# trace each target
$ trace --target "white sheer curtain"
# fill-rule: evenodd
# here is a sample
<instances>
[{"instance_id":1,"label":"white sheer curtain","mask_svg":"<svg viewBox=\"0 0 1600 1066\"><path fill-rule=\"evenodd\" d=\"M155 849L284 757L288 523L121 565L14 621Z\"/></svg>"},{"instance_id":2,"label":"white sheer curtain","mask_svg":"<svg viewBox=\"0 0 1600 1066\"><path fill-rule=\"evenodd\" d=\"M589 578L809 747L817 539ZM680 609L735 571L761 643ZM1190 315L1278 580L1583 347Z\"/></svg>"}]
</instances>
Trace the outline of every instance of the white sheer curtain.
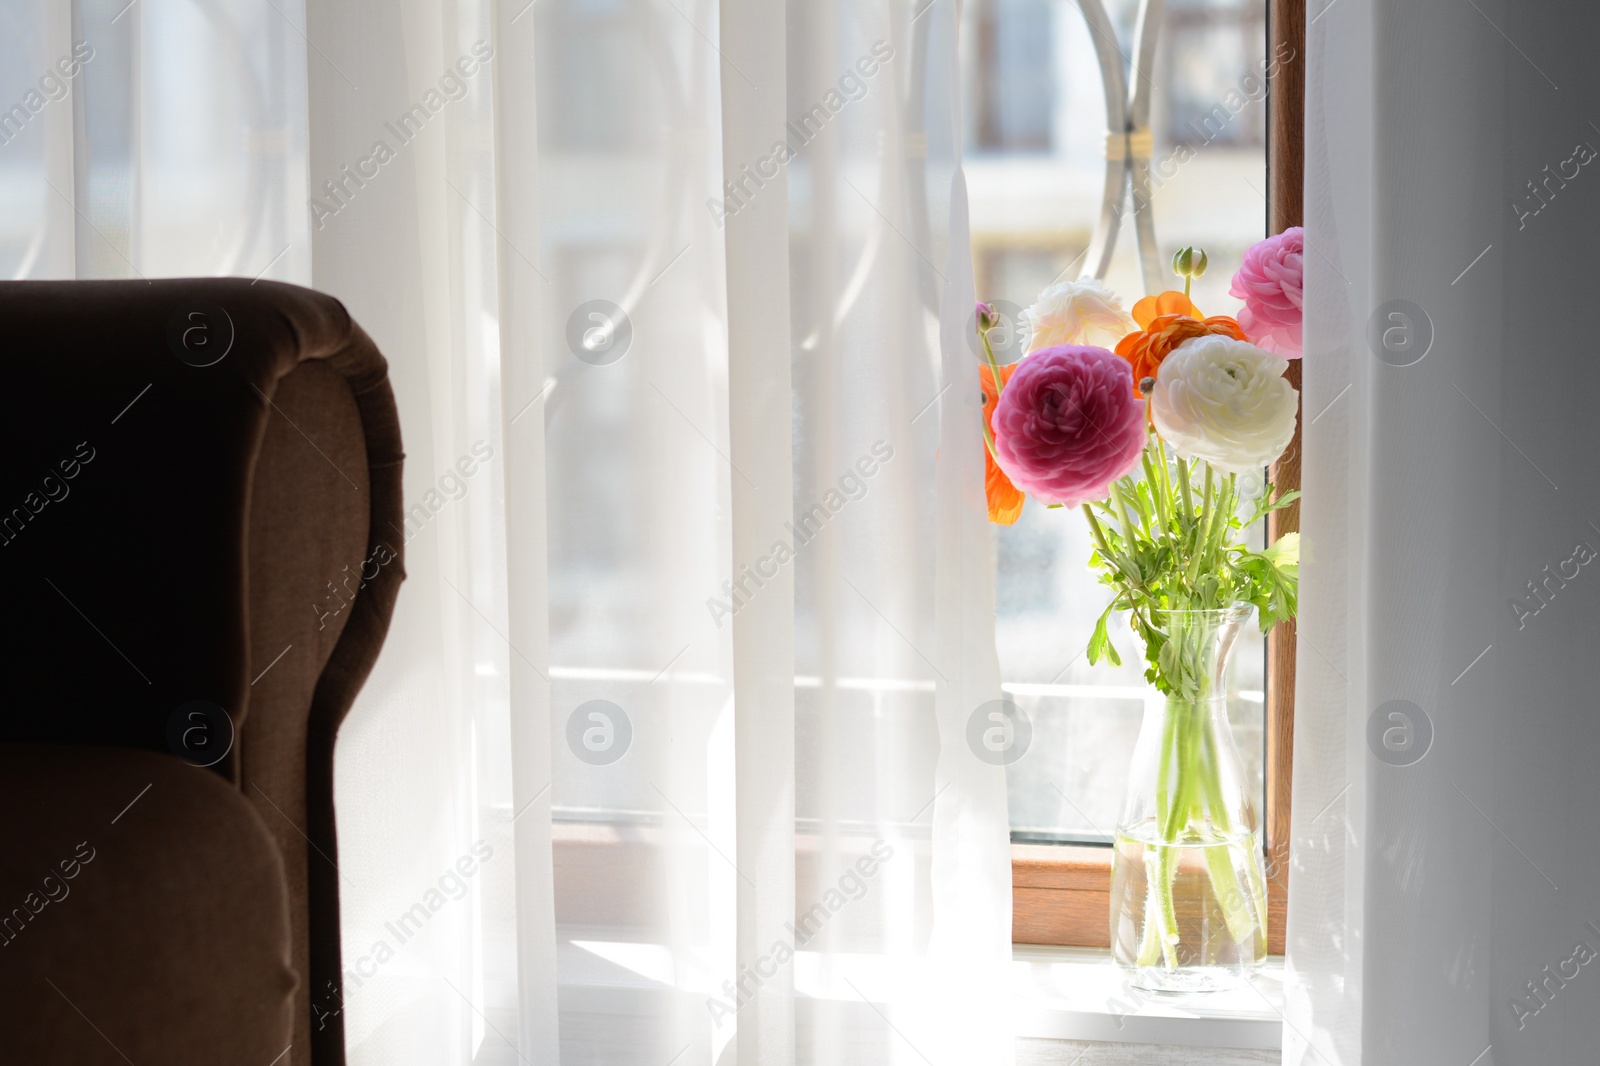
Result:
<instances>
[{"instance_id":1,"label":"white sheer curtain","mask_svg":"<svg viewBox=\"0 0 1600 1066\"><path fill-rule=\"evenodd\" d=\"M127 5L126 0L6 0L0 9L0 272L6 279L220 275L309 280L310 254L306 207L306 48L295 27L266 2L163 0Z\"/></svg>"},{"instance_id":2,"label":"white sheer curtain","mask_svg":"<svg viewBox=\"0 0 1600 1066\"><path fill-rule=\"evenodd\" d=\"M1592 399L1600 380L1583 312L1592 303L1600 213L1592 171L1600 136L1591 104L1600 85L1588 43L1600 17L1590 9L1492 3L1342 1L1311 4L1308 83L1307 273L1304 542L1294 780L1294 857L1289 902L1290 997L1284 1043L1287 1063L1513 1065L1593 1061L1600 1039L1593 961L1600 952L1600 861L1594 812L1600 804L1600 734L1591 669L1600 629L1600 584L1589 573L1600 539L1600 476L1593 461Z\"/></svg>"},{"instance_id":3,"label":"white sheer curtain","mask_svg":"<svg viewBox=\"0 0 1600 1066\"><path fill-rule=\"evenodd\" d=\"M992 539L985 523L957 95L958 1L446 0L11 0L0 86L7 107L81 42L93 53L0 150L0 266L16 278L239 274L307 283L341 298L389 358L407 447L407 581L384 655L341 736L338 764L345 982L311 992L320 1009L342 1011L351 1063L1008 1063L1004 1001L1011 920L1004 774L967 750L967 717L999 689L993 644Z\"/></svg>"}]
</instances>

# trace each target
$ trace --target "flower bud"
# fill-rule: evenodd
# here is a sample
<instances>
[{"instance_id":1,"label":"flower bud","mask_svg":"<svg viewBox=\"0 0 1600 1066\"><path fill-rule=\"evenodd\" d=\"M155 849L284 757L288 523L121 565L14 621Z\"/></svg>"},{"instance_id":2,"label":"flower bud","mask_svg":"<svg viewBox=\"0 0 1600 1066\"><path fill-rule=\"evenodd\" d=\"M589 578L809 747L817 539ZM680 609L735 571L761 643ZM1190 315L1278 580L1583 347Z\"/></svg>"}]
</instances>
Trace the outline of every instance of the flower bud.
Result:
<instances>
[{"instance_id":1,"label":"flower bud","mask_svg":"<svg viewBox=\"0 0 1600 1066\"><path fill-rule=\"evenodd\" d=\"M1173 258L1173 270L1177 276L1187 278L1198 278L1203 276L1208 266L1208 258L1204 250L1189 246L1177 250Z\"/></svg>"},{"instance_id":2,"label":"flower bud","mask_svg":"<svg viewBox=\"0 0 1600 1066\"><path fill-rule=\"evenodd\" d=\"M976 322L979 333L984 332L998 325L999 319L991 305L983 302L977 302L975 308Z\"/></svg>"},{"instance_id":3,"label":"flower bud","mask_svg":"<svg viewBox=\"0 0 1600 1066\"><path fill-rule=\"evenodd\" d=\"M1148 376L1141 379L1139 383L1139 389L1141 394L1148 397L1154 390L1156 383L1156 378L1152 376Z\"/></svg>"}]
</instances>

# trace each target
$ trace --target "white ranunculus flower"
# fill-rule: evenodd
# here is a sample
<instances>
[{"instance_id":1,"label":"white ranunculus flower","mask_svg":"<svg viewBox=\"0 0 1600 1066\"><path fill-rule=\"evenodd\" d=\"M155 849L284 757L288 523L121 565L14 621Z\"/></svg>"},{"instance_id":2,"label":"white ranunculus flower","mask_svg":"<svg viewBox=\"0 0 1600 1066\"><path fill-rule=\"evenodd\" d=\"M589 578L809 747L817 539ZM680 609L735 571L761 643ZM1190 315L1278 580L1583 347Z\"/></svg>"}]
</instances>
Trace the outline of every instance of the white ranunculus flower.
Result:
<instances>
[{"instance_id":1,"label":"white ranunculus flower","mask_svg":"<svg viewBox=\"0 0 1600 1066\"><path fill-rule=\"evenodd\" d=\"M1271 464L1283 453L1294 435L1299 396L1283 375L1289 363L1283 357L1226 336L1211 335L1185 341L1161 363L1151 398L1151 416L1158 432L1182 457L1203 459L1219 470L1239 474Z\"/></svg>"},{"instance_id":2,"label":"white ranunculus flower","mask_svg":"<svg viewBox=\"0 0 1600 1066\"><path fill-rule=\"evenodd\" d=\"M1139 327L1123 308L1119 297L1092 277L1050 285L1043 291L1025 314L1031 329L1029 352L1059 345L1091 345L1110 349L1125 336Z\"/></svg>"}]
</instances>

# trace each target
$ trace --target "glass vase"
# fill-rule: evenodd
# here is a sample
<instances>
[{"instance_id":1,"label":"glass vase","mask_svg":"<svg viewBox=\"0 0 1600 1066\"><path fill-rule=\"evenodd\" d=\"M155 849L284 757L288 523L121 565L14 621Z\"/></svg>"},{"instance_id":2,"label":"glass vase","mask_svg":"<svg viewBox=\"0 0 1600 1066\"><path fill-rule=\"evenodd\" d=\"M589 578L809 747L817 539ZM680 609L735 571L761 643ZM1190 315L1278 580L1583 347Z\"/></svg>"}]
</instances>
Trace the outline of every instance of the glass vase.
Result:
<instances>
[{"instance_id":1,"label":"glass vase","mask_svg":"<svg viewBox=\"0 0 1600 1066\"><path fill-rule=\"evenodd\" d=\"M1254 609L1247 605L1228 609L1166 612L1161 621L1166 640L1157 655L1169 692L1150 691L1134 752L1123 811L1116 832L1110 914L1113 957L1131 973L1134 986L1159 991L1210 991L1239 984L1267 953L1265 872L1256 816L1226 712L1226 669L1235 637Z\"/></svg>"}]
</instances>

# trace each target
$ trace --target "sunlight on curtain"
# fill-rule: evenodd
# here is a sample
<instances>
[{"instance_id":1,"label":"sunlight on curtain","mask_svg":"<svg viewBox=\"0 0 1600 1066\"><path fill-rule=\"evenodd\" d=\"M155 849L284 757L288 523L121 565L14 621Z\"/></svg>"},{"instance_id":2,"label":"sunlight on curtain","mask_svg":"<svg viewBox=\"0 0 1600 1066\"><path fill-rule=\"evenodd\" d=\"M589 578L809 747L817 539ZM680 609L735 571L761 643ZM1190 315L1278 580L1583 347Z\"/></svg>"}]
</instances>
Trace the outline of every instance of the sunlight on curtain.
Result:
<instances>
[{"instance_id":1,"label":"sunlight on curtain","mask_svg":"<svg viewBox=\"0 0 1600 1066\"><path fill-rule=\"evenodd\" d=\"M17 0L2 7L5 30L0 36L0 201L9 206L0 219L0 269L9 279L225 275L309 281L305 210L306 100L304 45L293 25L262 0L141 0L135 7L124 0Z\"/></svg>"},{"instance_id":2,"label":"sunlight on curtain","mask_svg":"<svg viewBox=\"0 0 1600 1066\"><path fill-rule=\"evenodd\" d=\"M316 1008L343 1024L352 1064L1010 1062L1003 998L1011 946L1005 777L967 747L967 718L999 689L993 642L993 539L984 517L958 94L956 1L715 4L705 0L357 0L85 0L74 7L40 0L19 10L19 35L0 39L0 100L18 99L81 40L89 55L0 157L0 263L11 277L257 274L312 285L341 299L389 359L407 449L406 582L383 656L341 733L338 766L344 981L311 991Z\"/></svg>"}]
</instances>

